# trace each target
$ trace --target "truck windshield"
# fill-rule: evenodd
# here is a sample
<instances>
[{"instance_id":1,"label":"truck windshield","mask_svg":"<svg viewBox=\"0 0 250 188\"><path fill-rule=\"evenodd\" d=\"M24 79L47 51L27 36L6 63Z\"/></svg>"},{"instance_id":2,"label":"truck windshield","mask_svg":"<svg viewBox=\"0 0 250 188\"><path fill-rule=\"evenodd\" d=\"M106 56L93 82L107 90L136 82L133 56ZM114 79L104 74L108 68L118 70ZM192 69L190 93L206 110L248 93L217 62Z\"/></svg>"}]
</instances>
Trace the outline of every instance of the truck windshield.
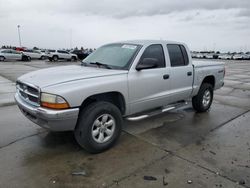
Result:
<instances>
[{"instance_id":1,"label":"truck windshield","mask_svg":"<svg viewBox=\"0 0 250 188\"><path fill-rule=\"evenodd\" d=\"M128 69L134 57L137 53L140 48L140 45L120 43L115 43L117 44L111 44L103 46L99 48L98 49L83 60L83 65L97 66L99 67L117 69ZM107 65L105 66L100 66L102 65Z\"/></svg>"}]
</instances>

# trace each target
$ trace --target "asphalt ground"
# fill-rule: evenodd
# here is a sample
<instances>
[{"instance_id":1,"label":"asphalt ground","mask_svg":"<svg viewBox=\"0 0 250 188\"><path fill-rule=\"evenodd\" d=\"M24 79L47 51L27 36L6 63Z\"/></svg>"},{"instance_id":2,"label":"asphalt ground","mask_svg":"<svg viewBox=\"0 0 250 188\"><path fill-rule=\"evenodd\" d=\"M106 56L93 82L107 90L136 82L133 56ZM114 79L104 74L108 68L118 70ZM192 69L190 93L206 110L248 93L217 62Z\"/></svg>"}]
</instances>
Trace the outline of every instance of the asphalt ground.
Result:
<instances>
[{"instance_id":1,"label":"asphalt ground","mask_svg":"<svg viewBox=\"0 0 250 188\"><path fill-rule=\"evenodd\" d=\"M13 98L15 91L15 81L20 75L43 68L73 64L79 64L79 62L55 62L42 61L20 62L0 62L0 183L0 187L144 187L237 187L250 187L250 84L250 61L226 61L226 69L225 86L215 92L214 101L209 112L201 114L195 113L189 104L183 108L164 113L151 118L136 122L125 122L123 133L117 144L111 149L103 153L93 155L88 153L78 146L71 132L57 133L49 132L31 122L23 116L14 102Z\"/></svg>"}]
</instances>

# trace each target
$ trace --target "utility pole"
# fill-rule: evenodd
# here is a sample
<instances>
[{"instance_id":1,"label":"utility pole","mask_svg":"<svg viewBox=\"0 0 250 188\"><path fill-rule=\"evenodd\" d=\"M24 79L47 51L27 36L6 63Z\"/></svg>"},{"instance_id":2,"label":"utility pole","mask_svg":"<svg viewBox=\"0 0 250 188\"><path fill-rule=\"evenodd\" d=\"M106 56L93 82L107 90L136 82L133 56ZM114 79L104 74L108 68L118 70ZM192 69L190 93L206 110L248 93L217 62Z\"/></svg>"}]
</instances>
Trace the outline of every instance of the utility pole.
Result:
<instances>
[{"instance_id":1,"label":"utility pole","mask_svg":"<svg viewBox=\"0 0 250 188\"><path fill-rule=\"evenodd\" d=\"M70 49L72 49L72 29L70 29Z\"/></svg>"},{"instance_id":2,"label":"utility pole","mask_svg":"<svg viewBox=\"0 0 250 188\"><path fill-rule=\"evenodd\" d=\"M20 25L17 25L18 30L19 42L19 46L22 47L21 42L20 28Z\"/></svg>"}]
</instances>

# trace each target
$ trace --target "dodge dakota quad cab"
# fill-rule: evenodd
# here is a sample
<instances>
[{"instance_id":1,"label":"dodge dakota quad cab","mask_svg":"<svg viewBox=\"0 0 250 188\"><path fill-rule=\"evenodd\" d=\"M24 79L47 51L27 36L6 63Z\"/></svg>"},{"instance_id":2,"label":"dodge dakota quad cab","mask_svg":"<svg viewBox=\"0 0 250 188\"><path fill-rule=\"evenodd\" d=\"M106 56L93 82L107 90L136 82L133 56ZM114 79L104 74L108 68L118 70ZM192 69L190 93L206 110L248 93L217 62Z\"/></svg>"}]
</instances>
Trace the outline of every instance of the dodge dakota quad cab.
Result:
<instances>
[{"instance_id":1,"label":"dodge dakota quad cab","mask_svg":"<svg viewBox=\"0 0 250 188\"><path fill-rule=\"evenodd\" d=\"M213 98L213 91L223 86L224 82L225 69L223 63L203 61L192 62L191 56L188 48L184 43L152 40L139 40L114 43L102 46L83 60L81 65L77 65L63 66L39 70L34 72L29 73L18 78L16 85L17 89L15 96L16 101L20 109L25 116L35 123L43 127L52 131L74 131L75 138L79 144L88 151L92 153L97 153L105 150L111 147L118 139L122 130L123 118L130 120L139 120L150 116L159 111L164 112L177 107L185 101L192 100L193 108L198 112L205 112L210 108Z\"/></svg>"}]
</instances>

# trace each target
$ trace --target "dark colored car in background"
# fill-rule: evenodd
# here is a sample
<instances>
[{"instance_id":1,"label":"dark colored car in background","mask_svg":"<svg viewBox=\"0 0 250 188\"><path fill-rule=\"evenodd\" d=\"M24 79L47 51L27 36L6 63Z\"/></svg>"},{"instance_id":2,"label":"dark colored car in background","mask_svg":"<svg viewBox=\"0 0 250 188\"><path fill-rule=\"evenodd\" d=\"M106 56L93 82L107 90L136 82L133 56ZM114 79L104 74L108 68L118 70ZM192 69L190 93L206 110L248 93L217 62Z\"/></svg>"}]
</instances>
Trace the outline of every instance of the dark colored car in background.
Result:
<instances>
[{"instance_id":1,"label":"dark colored car in background","mask_svg":"<svg viewBox=\"0 0 250 188\"><path fill-rule=\"evenodd\" d=\"M70 52L77 55L78 59L82 60L86 58L89 54L90 53L87 53L82 50L74 50Z\"/></svg>"}]
</instances>

